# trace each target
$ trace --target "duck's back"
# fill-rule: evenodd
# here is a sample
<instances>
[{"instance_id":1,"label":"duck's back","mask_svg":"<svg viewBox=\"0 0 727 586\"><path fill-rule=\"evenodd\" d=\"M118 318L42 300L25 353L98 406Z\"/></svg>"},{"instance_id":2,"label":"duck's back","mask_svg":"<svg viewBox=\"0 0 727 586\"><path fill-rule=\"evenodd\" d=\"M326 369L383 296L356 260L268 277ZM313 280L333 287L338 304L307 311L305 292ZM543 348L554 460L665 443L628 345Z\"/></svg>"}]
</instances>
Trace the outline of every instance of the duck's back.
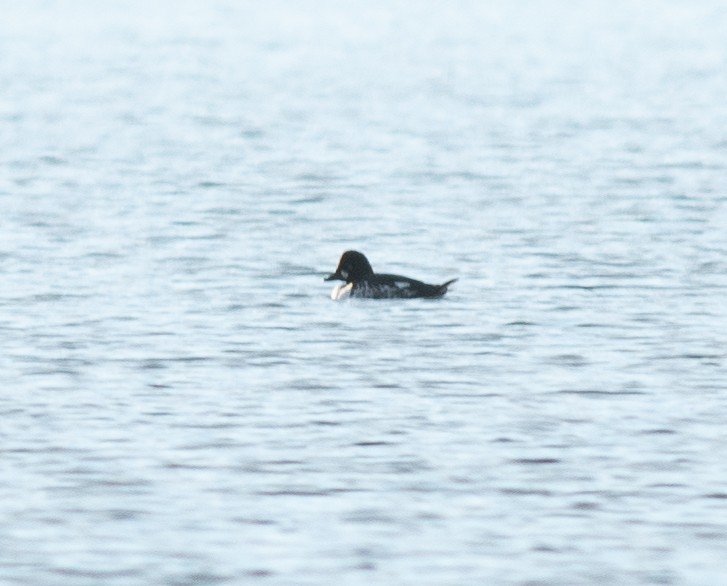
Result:
<instances>
[{"instance_id":1,"label":"duck's back","mask_svg":"<svg viewBox=\"0 0 727 586\"><path fill-rule=\"evenodd\" d=\"M353 284L351 296L355 297L376 299L389 298L435 298L443 296L447 291L448 287L454 280L441 285L433 285L399 275L385 274L373 274Z\"/></svg>"}]
</instances>

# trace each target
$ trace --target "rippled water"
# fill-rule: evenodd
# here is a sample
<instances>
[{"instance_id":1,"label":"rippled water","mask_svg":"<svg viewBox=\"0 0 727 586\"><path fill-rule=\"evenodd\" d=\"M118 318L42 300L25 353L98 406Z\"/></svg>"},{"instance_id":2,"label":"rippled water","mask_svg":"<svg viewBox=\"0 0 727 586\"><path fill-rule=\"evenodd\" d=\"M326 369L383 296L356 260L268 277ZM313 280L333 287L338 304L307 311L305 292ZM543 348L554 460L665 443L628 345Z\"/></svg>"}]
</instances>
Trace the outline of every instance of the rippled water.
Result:
<instances>
[{"instance_id":1,"label":"rippled water","mask_svg":"<svg viewBox=\"0 0 727 586\"><path fill-rule=\"evenodd\" d=\"M528 585L719 584L727 573L727 309L727 100L727 9L722 2L287 2L55 1L4 2L0 31L0 419L0 582L10 585L243 584L477 584ZM460 278L443 301L332 302L323 279L348 247L365 251L376 269L436 282Z\"/></svg>"}]
</instances>

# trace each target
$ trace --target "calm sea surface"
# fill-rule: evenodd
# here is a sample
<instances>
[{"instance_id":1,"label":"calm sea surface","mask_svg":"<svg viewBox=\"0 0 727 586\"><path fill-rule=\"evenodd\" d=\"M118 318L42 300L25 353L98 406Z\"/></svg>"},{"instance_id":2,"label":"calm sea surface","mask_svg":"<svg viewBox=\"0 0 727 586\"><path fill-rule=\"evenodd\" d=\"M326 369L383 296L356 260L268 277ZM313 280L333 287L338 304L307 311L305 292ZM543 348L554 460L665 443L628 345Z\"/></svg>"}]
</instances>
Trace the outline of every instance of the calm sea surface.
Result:
<instances>
[{"instance_id":1,"label":"calm sea surface","mask_svg":"<svg viewBox=\"0 0 727 586\"><path fill-rule=\"evenodd\" d=\"M727 573L727 6L723 1L310 1L2 1L0 60L0 583L10 586L239 585L718 585ZM433 282L460 279L442 301L331 301L323 279L349 247L365 251L375 268Z\"/></svg>"}]
</instances>

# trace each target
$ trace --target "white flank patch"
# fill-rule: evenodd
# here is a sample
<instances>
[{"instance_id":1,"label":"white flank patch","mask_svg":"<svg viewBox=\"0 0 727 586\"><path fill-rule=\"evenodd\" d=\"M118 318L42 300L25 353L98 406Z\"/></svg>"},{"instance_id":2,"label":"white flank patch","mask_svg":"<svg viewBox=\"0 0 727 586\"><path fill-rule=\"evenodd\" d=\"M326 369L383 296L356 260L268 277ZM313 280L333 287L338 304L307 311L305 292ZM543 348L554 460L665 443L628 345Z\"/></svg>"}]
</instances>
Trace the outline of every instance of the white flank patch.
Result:
<instances>
[{"instance_id":1,"label":"white flank patch","mask_svg":"<svg viewBox=\"0 0 727 586\"><path fill-rule=\"evenodd\" d=\"M405 289L410 287L410 285L408 282L400 281L395 281L395 286L400 289Z\"/></svg>"},{"instance_id":2,"label":"white flank patch","mask_svg":"<svg viewBox=\"0 0 727 586\"><path fill-rule=\"evenodd\" d=\"M348 298L350 295L353 284L351 283L344 285L339 285L335 286L331 292L331 299L336 300L342 300Z\"/></svg>"}]
</instances>

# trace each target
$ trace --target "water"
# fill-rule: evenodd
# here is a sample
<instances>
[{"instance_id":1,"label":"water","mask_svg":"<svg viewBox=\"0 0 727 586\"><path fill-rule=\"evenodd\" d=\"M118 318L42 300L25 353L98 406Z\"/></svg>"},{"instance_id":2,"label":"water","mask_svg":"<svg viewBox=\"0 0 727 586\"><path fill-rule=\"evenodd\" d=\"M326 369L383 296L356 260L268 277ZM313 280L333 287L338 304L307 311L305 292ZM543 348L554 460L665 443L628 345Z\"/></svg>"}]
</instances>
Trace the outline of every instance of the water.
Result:
<instances>
[{"instance_id":1,"label":"water","mask_svg":"<svg viewBox=\"0 0 727 586\"><path fill-rule=\"evenodd\" d=\"M726 8L722 2L268 2L118 2L4 2L0 31L0 421L0 581L6 585L265 584L492 584L528 586L721 583L727 570L727 309L727 145ZM376 269L436 282L460 278L443 301L333 303L323 279L348 247L365 251Z\"/></svg>"}]
</instances>

